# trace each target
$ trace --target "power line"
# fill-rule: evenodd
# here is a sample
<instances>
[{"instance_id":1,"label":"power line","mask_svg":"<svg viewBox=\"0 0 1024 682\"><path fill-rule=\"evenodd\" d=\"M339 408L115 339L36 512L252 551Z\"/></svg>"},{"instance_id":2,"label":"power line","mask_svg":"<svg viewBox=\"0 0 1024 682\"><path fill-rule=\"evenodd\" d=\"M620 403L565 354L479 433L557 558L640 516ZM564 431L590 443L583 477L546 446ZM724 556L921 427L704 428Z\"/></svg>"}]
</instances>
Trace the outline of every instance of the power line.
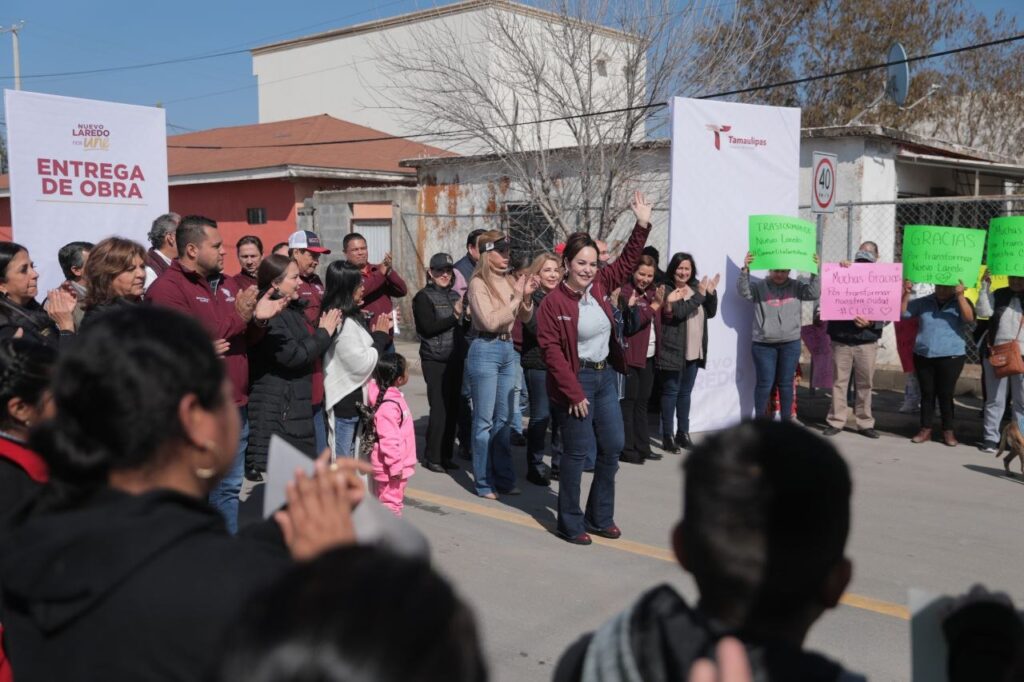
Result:
<instances>
[{"instance_id":1,"label":"power line","mask_svg":"<svg viewBox=\"0 0 1024 682\"><path fill-rule=\"evenodd\" d=\"M537 125L591 117L663 108L668 103L658 102L651 104L613 109L506 124L500 124L478 128L428 133L418 133L406 135L391 135L343 140L262 145L225 146L221 145L168 145L172 148L217 150L222 149L242 149L287 148L365 143L396 140L413 140L417 138L435 139L450 136L476 133L525 125ZM712 99L806 83L886 68L894 65L917 62L1024 40L1024 33L1013 36L894 61L849 69L768 84L698 96L697 99Z\"/></svg>"}]
</instances>

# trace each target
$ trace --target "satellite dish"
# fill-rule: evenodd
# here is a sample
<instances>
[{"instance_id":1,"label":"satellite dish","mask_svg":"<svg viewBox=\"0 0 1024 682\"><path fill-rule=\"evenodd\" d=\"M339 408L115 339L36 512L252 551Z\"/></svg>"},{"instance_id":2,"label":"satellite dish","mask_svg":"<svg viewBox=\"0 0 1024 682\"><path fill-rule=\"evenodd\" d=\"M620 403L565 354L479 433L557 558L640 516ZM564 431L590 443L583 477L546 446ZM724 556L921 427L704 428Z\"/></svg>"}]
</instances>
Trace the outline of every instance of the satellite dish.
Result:
<instances>
[{"instance_id":1,"label":"satellite dish","mask_svg":"<svg viewBox=\"0 0 1024 682\"><path fill-rule=\"evenodd\" d=\"M887 58L887 77L886 94L897 106L902 107L906 101L908 93L910 80L909 65L907 61L907 54L903 46L897 42L890 47Z\"/></svg>"}]
</instances>

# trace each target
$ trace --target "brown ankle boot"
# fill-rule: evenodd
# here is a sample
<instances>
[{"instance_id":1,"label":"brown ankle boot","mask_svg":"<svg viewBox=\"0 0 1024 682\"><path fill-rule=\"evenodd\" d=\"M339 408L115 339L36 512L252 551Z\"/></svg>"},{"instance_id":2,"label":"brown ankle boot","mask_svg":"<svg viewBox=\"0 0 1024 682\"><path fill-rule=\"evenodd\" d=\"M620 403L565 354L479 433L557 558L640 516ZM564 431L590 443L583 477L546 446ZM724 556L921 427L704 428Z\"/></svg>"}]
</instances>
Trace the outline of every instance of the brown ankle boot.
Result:
<instances>
[{"instance_id":1,"label":"brown ankle boot","mask_svg":"<svg viewBox=\"0 0 1024 682\"><path fill-rule=\"evenodd\" d=\"M920 430L911 440L914 443L921 443L926 442L931 440L932 433L932 429L923 427Z\"/></svg>"},{"instance_id":2,"label":"brown ankle boot","mask_svg":"<svg viewBox=\"0 0 1024 682\"><path fill-rule=\"evenodd\" d=\"M950 447L956 447L958 443L953 430L943 430L943 440L944 444Z\"/></svg>"}]
</instances>

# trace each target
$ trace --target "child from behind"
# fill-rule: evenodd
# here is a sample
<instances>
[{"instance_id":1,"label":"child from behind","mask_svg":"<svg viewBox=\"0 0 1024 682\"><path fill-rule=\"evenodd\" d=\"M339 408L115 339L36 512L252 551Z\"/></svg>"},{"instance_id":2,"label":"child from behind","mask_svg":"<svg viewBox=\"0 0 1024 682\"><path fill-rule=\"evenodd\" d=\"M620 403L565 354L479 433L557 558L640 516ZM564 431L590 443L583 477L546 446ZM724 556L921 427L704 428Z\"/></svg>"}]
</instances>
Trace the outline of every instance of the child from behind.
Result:
<instances>
[{"instance_id":1,"label":"child from behind","mask_svg":"<svg viewBox=\"0 0 1024 682\"><path fill-rule=\"evenodd\" d=\"M409 477L413 475L417 459L414 422L407 403L400 389L408 380L406 359L401 354L385 353L379 359L372 379L368 385L368 401L373 407L377 441L370 456L378 500L398 517L402 515L405 488Z\"/></svg>"}]
</instances>

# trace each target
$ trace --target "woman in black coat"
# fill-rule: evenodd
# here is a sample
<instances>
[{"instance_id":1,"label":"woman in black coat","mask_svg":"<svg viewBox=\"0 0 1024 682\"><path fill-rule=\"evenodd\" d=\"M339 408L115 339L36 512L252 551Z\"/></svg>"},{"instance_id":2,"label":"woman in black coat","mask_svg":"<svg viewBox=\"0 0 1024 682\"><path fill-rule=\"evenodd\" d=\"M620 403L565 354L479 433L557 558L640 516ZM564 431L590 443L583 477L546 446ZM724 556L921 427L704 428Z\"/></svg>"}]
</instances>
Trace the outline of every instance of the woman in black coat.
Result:
<instances>
[{"instance_id":1,"label":"woman in black coat","mask_svg":"<svg viewBox=\"0 0 1024 682\"><path fill-rule=\"evenodd\" d=\"M49 464L50 482L0 539L0 620L4 628L4 649L18 682L62 680L201 681L212 668L229 625L244 603L297 559L308 559L331 547L352 540L349 491L351 467L342 478L331 476L322 462L315 479L297 478L288 509L304 509L320 519L334 518L337 524L308 524L300 513L283 510L271 521L252 526L259 537L229 537L222 516L206 502L209 492L233 465L240 432L240 418L224 368L202 326L181 314L153 306L134 306L105 312L62 355L54 377L55 418L35 429L29 443Z\"/></svg>"},{"instance_id":2,"label":"woman in black coat","mask_svg":"<svg viewBox=\"0 0 1024 682\"><path fill-rule=\"evenodd\" d=\"M97 316L108 310L138 304L143 296L146 273L144 260L146 251L143 246L131 240L117 237L101 240L90 252L84 273L86 284L85 312L80 325L80 329L93 322Z\"/></svg>"},{"instance_id":3,"label":"woman in black coat","mask_svg":"<svg viewBox=\"0 0 1024 682\"><path fill-rule=\"evenodd\" d=\"M38 303L35 298L38 294L38 274L26 248L13 242L0 242L0 338L19 336L56 349L62 345L62 340L74 334L75 326L73 314L76 304L75 295L62 287L49 292L45 306Z\"/></svg>"},{"instance_id":4,"label":"woman in black coat","mask_svg":"<svg viewBox=\"0 0 1024 682\"><path fill-rule=\"evenodd\" d=\"M412 302L414 322L420 342L419 350L429 405L429 419L426 439L425 468L436 473L459 468L453 460L454 444L458 422L463 371L462 299L453 289L454 279L453 259L446 252L432 255L429 265L429 273L427 285L415 295Z\"/></svg>"},{"instance_id":5,"label":"woman in black coat","mask_svg":"<svg viewBox=\"0 0 1024 682\"><path fill-rule=\"evenodd\" d=\"M250 345L249 352L251 384L248 411L250 429L246 457L247 473L252 480L256 473L266 472L267 454L271 435L278 434L308 454L313 455L315 448L314 414L313 405L323 404L322 358L340 322L341 314L338 310L327 311L321 316L318 327L314 329L306 318L298 290L301 282L297 264L287 257L272 255L262 262L258 271L259 297L273 288L273 298L289 297L290 303L280 314L271 319L262 337Z\"/></svg>"}]
</instances>

